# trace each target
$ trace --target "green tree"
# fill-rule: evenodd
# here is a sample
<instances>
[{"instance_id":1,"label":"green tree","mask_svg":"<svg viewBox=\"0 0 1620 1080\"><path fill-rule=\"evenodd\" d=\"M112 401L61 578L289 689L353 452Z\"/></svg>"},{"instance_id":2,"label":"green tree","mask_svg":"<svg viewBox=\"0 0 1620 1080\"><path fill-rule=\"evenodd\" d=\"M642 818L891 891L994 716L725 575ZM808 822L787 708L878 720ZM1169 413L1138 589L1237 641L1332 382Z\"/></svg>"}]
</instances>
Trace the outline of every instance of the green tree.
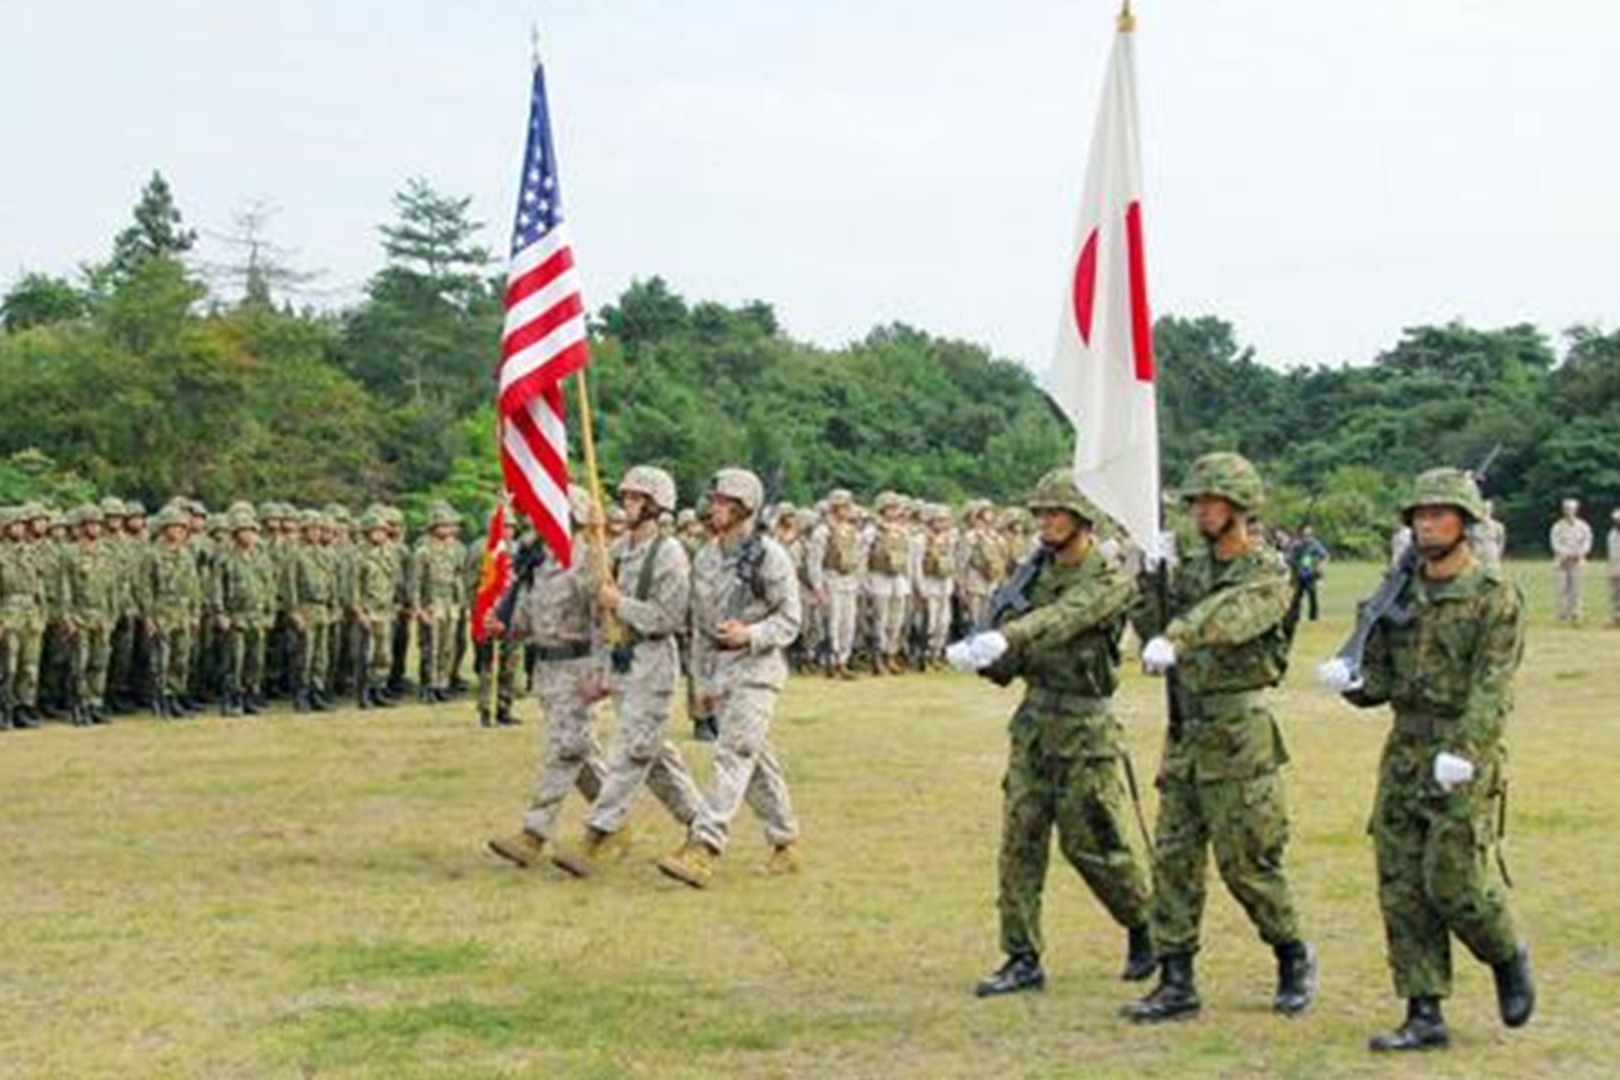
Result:
<instances>
[{"instance_id":1,"label":"green tree","mask_svg":"<svg viewBox=\"0 0 1620 1080\"><path fill-rule=\"evenodd\" d=\"M16 333L33 327L74 320L83 316L88 308L87 298L82 290L65 280L38 273L29 273L22 276L0 300L0 326L8 333Z\"/></svg>"}]
</instances>

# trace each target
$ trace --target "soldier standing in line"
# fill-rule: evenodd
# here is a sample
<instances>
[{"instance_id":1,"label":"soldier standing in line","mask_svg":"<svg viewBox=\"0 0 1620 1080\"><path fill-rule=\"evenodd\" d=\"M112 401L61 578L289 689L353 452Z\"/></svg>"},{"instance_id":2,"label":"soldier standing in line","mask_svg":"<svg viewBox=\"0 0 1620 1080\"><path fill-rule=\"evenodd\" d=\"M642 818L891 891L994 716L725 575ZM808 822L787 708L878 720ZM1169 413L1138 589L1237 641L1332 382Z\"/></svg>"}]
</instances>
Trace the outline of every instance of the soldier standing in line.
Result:
<instances>
[{"instance_id":1,"label":"soldier standing in line","mask_svg":"<svg viewBox=\"0 0 1620 1080\"><path fill-rule=\"evenodd\" d=\"M972 627L982 628L986 627L990 597L1005 578L1008 558L1004 539L993 526L994 509L987 500L975 500L969 503L963 514L964 530L958 564L959 592L966 609L967 620Z\"/></svg>"},{"instance_id":2,"label":"soldier standing in line","mask_svg":"<svg viewBox=\"0 0 1620 1080\"><path fill-rule=\"evenodd\" d=\"M1593 547L1593 537L1591 527L1579 515L1579 501L1572 498L1565 498L1561 504L1561 517L1550 529L1549 541L1554 557L1555 581L1557 597L1557 617L1560 622L1578 624L1582 616L1582 583L1584 564Z\"/></svg>"},{"instance_id":3,"label":"soldier standing in line","mask_svg":"<svg viewBox=\"0 0 1620 1080\"><path fill-rule=\"evenodd\" d=\"M103 523L102 512L94 503L77 508L70 519L79 541L70 566L71 578L70 595L76 631L71 669L74 692L74 722L78 724L104 724L109 722L105 700L112 629L121 605L118 558L101 538Z\"/></svg>"},{"instance_id":4,"label":"soldier standing in line","mask_svg":"<svg viewBox=\"0 0 1620 1080\"><path fill-rule=\"evenodd\" d=\"M924 668L938 671L944 666L945 652L951 629L952 600L957 572L957 551L960 545L952 529L952 518L949 509L942 505L931 505L924 512L925 531L918 542L914 594L921 607L920 616L925 637Z\"/></svg>"},{"instance_id":5,"label":"soldier standing in line","mask_svg":"<svg viewBox=\"0 0 1620 1080\"><path fill-rule=\"evenodd\" d=\"M303 541L292 555L288 569L287 601L294 646L294 707L297 712L325 712L330 706L328 691L333 658L332 636L339 602L338 577L328 518L320 511L306 510L299 518Z\"/></svg>"},{"instance_id":6,"label":"soldier standing in line","mask_svg":"<svg viewBox=\"0 0 1620 1080\"><path fill-rule=\"evenodd\" d=\"M359 525L365 544L356 554L350 604L356 627L355 665L358 707L362 709L391 707L397 703L386 691L392 669L392 634L399 596L399 561L390 534L389 514L382 506L372 506L361 518Z\"/></svg>"},{"instance_id":7,"label":"soldier standing in line","mask_svg":"<svg viewBox=\"0 0 1620 1080\"><path fill-rule=\"evenodd\" d=\"M0 664L0 724L27 730L41 725L37 696L43 628L44 585L37 563L28 548L31 516L42 512L37 506L30 505L6 510L0 520L4 538L0 546Z\"/></svg>"},{"instance_id":8,"label":"soldier standing in line","mask_svg":"<svg viewBox=\"0 0 1620 1080\"><path fill-rule=\"evenodd\" d=\"M266 706L264 695L268 638L277 616L281 577L273 557L261 546L261 536L254 508L246 502L237 504L228 511L229 546L219 554L210 605L223 638L226 662L221 714L228 717L260 714Z\"/></svg>"},{"instance_id":9,"label":"soldier standing in line","mask_svg":"<svg viewBox=\"0 0 1620 1080\"><path fill-rule=\"evenodd\" d=\"M854 504L850 491L837 488L827 498L827 519L812 533L807 556L807 574L811 581L815 602L826 610L830 648L828 678L853 679L849 665L855 642L859 596L861 585L861 542L853 520Z\"/></svg>"},{"instance_id":10,"label":"soldier standing in line","mask_svg":"<svg viewBox=\"0 0 1620 1080\"><path fill-rule=\"evenodd\" d=\"M454 653L454 636L459 611L466 603L463 575L464 549L457 537L460 519L456 511L445 503L434 506L428 520L429 532L415 551L412 572L412 605L419 628L419 644L422 654L422 678L418 694L420 702L445 703L450 698L449 682Z\"/></svg>"},{"instance_id":11,"label":"soldier standing in line","mask_svg":"<svg viewBox=\"0 0 1620 1080\"><path fill-rule=\"evenodd\" d=\"M868 549L867 576L868 591L873 608L872 640L874 645L873 668L875 674L901 675L905 670L902 658L905 642L907 601L909 597L912 565L912 542L901 497L895 492L887 491L880 494L874 504L877 515Z\"/></svg>"},{"instance_id":12,"label":"soldier standing in line","mask_svg":"<svg viewBox=\"0 0 1620 1080\"><path fill-rule=\"evenodd\" d=\"M1253 465L1236 453L1213 453L1195 460L1180 493L1205 544L1175 567L1166 596L1144 586L1132 621L1145 644L1140 659L1150 675L1172 672L1173 708L1158 783L1161 794L1155 838L1151 931L1160 962L1161 982L1152 993L1123 1011L1130 1020L1156 1023L1199 1011L1194 975L1205 896L1208 851L1213 848L1220 876L1276 956L1277 985L1272 1008L1282 1015L1296 1015L1310 1006L1315 992L1316 956L1303 939L1283 862L1290 828L1279 770L1289 760L1266 692L1283 680L1292 639L1287 620L1291 591L1288 567L1280 554L1252 538L1248 520L1264 503L1264 487Z\"/></svg>"},{"instance_id":13,"label":"soldier standing in line","mask_svg":"<svg viewBox=\"0 0 1620 1080\"><path fill-rule=\"evenodd\" d=\"M578 850L553 856L553 863L576 877L589 877L603 859L629 850L627 819L634 796L645 785L682 827L689 827L702 805L702 796L678 749L667 738L679 669L674 635L687 620L690 584L688 560L680 544L662 535L658 518L676 507L676 485L664 469L643 465L630 468L619 484L619 499L626 521L626 536L615 549L612 580L602 583L597 600L604 617L615 617L629 634L628 644L614 648L612 686L619 722L602 787L588 814L584 838Z\"/></svg>"},{"instance_id":14,"label":"soldier standing in line","mask_svg":"<svg viewBox=\"0 0 1620 1080\"><path fill-rule=\"evenodd\" d=\"M713 537L699 552L692 569L691 617L694 673L702 710L718 720L713 781L680 851L659 861L662 873L698 889L706 886L729 842L731 825L746 800L763 821L765 837L772 850L765 868L772 874L789 873L800 867L795 845L799 832L783 770L769 739L769 728L788 673L785 651L798 635L801 618L797 574L787 551L755 524L764 502L763 484L752 471L727 467L714 476L709 491Z\"/></svg>"},{"instance_id":15,"label":"soldier standing in line","mask_svg":"<svg viewBox=\"0 0 1620 1080\"><path fill-rule=\"evenodd\" d=\"M1451 993L1451 935L1493 971L1501 1019L1511 1028L1529 1021L1536 1001L1526 946L1519 940L1505 895L1487 880L1486 852L1496 843L1506 794L1504 730L1512 707L1512 680L1523 654L1524 602L1518 587L1479 561L1467 540L1469 525L1484 519L1484 504L1474 480L1460 469L1440 468L1420 474L1403 506L1403 517L1414 533L1420 563L1396 603L1410 616L1397 624L1382 619L1371 629L1359 673L1325 664L1322 678L1358 707L1393 706L1394 722L1384 747L1371 823L1389 963L1397 993L1408 1000L1405 1022L1369 1042L1373 1051L1412 1051L1445 1046L1449 1040L1440 1002Z\"/></svg>"},{"instance_id":16,"label":"soldier standing in line","mask_svg":"<svg viewBox=\"0 0 1620 1080\"><path fill-rule=\"evenodd\" d=\"M151 669L151 711L155 717L175 719L194 715L199 709L186 699L194 629L203 607L204 591L193 552L189 549L189 517L180 507L166 506L153 521L159 535L144 553L139 582Z\"/></svg>"},{"instance_id":17,"label":"soldier standing in line","mask_svg":"<svg viewBox=\"0 0 1620 1080\"><path fill-rule=\"evenodd\" d=\"M394 585L395 596L388 651L389 664L386 688L388 695L396 699L402 698L410 687L406 674L414 624L414 561L403 512L395 506L383 507L383 518L387 534L387 547L394 561L391 573ZM426 657L419 640L419 676L421 661Z\"/></svg>"},{"instance_id":18,"label":"soldier standing in line","mask_svg":"<svg viewBox=\"0 0 1620 1080\"><path fill-rule=\"evenodd\" d=\"M1156 966L1148 922L1150 893L1148 874L1127 840L1126 789L1121 772L1130 768L1111 698L1118 685L1119 640L1137 591L1130 580L1098 550L1094 531L1103 514L1082 494L1071 471L1060 468L1040 480L1028 507L1037 516L1042 563L1026 595L1032 610L950 647L953 668L977 671L1001 685L1022 676L1028 689L1009 726L1011 749L1005 777L998 897L1004 965L977 985L975 995L985 997L1043 988L1042 896L1054 827L1063 854L1128 937L1123 980L1149 979Z\"/></svg>"}]
</instances>

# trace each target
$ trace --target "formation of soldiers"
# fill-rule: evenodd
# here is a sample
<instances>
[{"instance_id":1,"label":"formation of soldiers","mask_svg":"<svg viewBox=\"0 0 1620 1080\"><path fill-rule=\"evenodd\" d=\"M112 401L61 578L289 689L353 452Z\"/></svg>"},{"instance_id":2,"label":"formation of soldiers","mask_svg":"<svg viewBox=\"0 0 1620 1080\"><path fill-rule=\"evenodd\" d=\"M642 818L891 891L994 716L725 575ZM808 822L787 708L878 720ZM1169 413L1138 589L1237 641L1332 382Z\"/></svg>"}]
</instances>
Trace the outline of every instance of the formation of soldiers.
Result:
<instances>
[{"instance_id":1,"label":"formation of soldiers","mask_svg":"<svg viewBox=\"0 0 1620 1080\"><path fill-rule=\"evenodd\" d=\"M239 503L212 515L196 500L176 498L150 517L145 506L111 497L61 512L37 504L0 508L0 727L32 728L48 717L87 727L142 710L169 720L193 716L212 705L227 717L256 715L279 697L300 712L322 712L346 695L362 708L389 707L414 686L420 702L443 702L462 689L468 603L479 572L482 546L459 541L459 516L447 505L430 509L426 535L408 544L403 513L377 504L357 516L340 504L318 509ZM406 676L413 640L419 660L414 681ZM485 723L515 723L507 710Z\"/></svg>"}]
</instances>

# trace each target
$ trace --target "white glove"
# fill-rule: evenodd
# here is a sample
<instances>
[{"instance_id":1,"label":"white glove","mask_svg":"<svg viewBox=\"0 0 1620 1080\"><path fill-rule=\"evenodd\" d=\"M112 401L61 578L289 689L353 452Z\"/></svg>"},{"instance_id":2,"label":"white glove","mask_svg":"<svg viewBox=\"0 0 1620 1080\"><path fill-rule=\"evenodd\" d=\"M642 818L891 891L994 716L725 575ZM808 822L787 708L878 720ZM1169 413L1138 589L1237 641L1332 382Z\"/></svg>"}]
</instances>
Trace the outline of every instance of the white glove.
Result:
<instances>
[{"instance_id":1,"label":"white glove","mask_svg":"<svg viewBox=\"0 0 1620 1080\"><path fill-rule=\"evenodd\" d=\"M967 643L974 670L979 671L991 666L1007 652L1009 646L1005 636L998 631L988 631L973 636Z\"/></svg>"},{"instance_id":2,"label":"white glove","mask_svg":"<svg viewBox=\"0 0 1620 1080\"><path fill-rule=\"evenodd\" d=\"M1163 636L1157 636L1146 643L1141 652L1141 660L1144 671L1153 675L1163 674L1176 664L1176 651L1174 645Z\"/></svg>"},{"instance_id":3,"label":"white glove","mask_svg":"<svg viewBox=\"0 0 1620 1080\"><path fill-rule=\"evenodd\" d=\"M950 667L957 672L968 673L975 670L971 656L971 638L950 644L946 649L946 660Z\"/></svg>"},{"instance_id":4,"label":"white glove","mask_svg":"<svg viewBox=\"0 0 1620 1080\"><path fill-rule=\"evenodd\" d=\"M1361 689L1364 684L1363 678L1351 666L1346 660L1336 657L1322 663L1317 669L1317 677L1322 686L1329 691L1340 694Z\"/></svg>"},{"instance_id":5,"label":"white glove","mask_svg":"<svg viewBox=\"0 0 1620 1080\"><path fill-rule=\"evenodd\" d=\"M1475 768L1472 762L1465 758L1443 751L1435 755L1433 771L1435 780L1443 790L1449 793L1459 787L1473 781L1475 774Z\"/></svg>"}]
</instances>

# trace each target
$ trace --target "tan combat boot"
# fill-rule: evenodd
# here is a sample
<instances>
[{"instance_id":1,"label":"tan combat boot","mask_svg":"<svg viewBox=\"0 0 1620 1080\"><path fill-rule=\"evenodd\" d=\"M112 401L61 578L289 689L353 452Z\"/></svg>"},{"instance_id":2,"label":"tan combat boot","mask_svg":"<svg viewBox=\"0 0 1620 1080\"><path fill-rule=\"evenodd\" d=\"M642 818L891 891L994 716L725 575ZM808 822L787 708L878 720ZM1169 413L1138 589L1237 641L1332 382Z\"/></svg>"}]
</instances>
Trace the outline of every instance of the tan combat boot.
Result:
<instances>
[{"instance_id":1,"label":"tan combat boot","mask_svg":"<svg viewBox=\"0 0 1620 1080\"><path fill-rule=\"evenodd\" d=\"M773 876L799 873L802 868L802 862L795 840L783 844L775 845L765 865L765 872Z\"/></svg>"},{"instance_id":2,"label":"tan combat boot","mask_svg":"<svg viewBox=\"0 0 1620 1080\"><path fill-rule=\"evenodd\" d=\"M545 840L524 829L510 836L489 840L487 846L492 853L522 868L530 868L538 863L545 847Z\"/></svg>"},{"instance_id":3,"label":"tan combat boot","mask_svg":"<svg viewBox=\"0 0 1620 1080\"><path fill-rule=\"evenodd\" d=\"M552 856L553 864L574 877L588 878L596 872L600 863L609 859L622 858L629 853L631 840L629 826L624 826L615 832L606 833L587 826L584 838L576 851L559 853Z\"/></svg>"},{"instance_id":4,"label":"tan combat boot","mask_svg":"<svg viewBox=\"0 0 1620 1080\"><path fill-rule=\"evenodd\" d=\"M720 858L719 854L700 841L688 840L678 852L658 860L658 869L667 876L698 889L704 888L709 881Z\"/></svg>"}]
</instances>

